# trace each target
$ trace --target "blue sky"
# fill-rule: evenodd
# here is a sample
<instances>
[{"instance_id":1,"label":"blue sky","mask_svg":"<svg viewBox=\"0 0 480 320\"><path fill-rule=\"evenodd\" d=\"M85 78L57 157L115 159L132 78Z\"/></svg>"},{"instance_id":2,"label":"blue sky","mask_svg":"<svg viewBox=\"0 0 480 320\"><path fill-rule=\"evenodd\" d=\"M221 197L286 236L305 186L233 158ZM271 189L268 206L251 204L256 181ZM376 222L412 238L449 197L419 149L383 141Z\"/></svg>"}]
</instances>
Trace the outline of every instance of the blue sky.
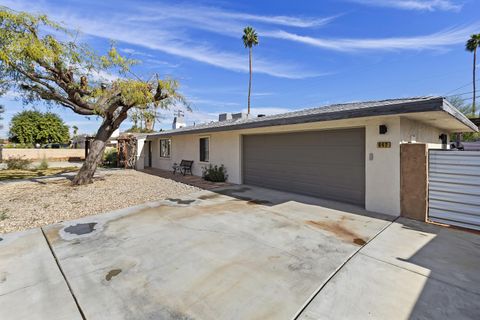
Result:
<instances>
[{"instance_id":1,"label":"blue sky","mask_svg":"<svg viewBox=\"0 0 480 320\"><path fill-rule=\"evenodd\" d=\"M185 115L189 124L215 120L220 112L238 112L246 109L248 78L248 52L243 46L241 39L243 26L250 25L258 30L260 43L253 51L253 79L252 112L269 114L342 102L412 96L460 94L470 92L472 55L464 50L464 44L470 34L480 32L480 0L387 0L261 1L152 1L86 0L54 1L0 0L0 4L16 10L43 13L71 28L80 30L80 40L87 43L101 54L109 49L110 40L116 40L117 46L124 54L144 62L135 69L137 73L148 79L153 73L176 78L181 82L182 90L192 105L193 112ZM52 107L70 125L78 125L81 133L93 133L99 122L94 118L88 119L58 107ZM5 129L0 131L0 136L6 136L10 117L24 108L32 108L15 99L15 92L10 92L0 100L7 110L3 122ZM170 127L174 110L167 110L163 122L156 125L156 129ZM121 126L124 130L130 126L128 120ZM36 108L45 109L40 103Z\"/></svg>"}]
</instances>

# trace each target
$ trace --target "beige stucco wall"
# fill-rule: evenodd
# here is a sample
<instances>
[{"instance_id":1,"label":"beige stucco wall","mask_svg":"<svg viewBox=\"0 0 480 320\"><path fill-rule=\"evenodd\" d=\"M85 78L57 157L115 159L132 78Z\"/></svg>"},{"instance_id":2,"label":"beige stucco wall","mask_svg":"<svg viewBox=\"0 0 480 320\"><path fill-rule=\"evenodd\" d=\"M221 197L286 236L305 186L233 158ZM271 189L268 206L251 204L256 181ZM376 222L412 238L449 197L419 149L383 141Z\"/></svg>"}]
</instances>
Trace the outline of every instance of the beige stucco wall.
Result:
<instances>
[{"instance_id":1,"label":"beige stucco wall","mask_svg":"<svg viewBox=\"0 0 480 320\"><path fill-rule=\"evenodd\" d=\"M144 150L146 138L137 138L137 146L136 163L135 165L137 170L143 170L144 168L145 155Z\"/></svg>"},{"instance_id":2,"label":"beige stucco wall","mask_svg":"<svg viewBox=\"0 0 480 320\"><path fill-rule=\"evenodd\" d=\"M403 117L401 117L401 143L417 142L426 143L429 148L443 148L439 137L445 131L435 127L413 120ZM412 138L415 138L415 141L412 141Z\"/></svg>"},{"instance_id":3,"label":"beige stucco wall","mask_svg":"<svg viewBox=\"0 0 480 320\"><path fill-rule=\"evenodd\" d=\"M11 157L20 157L25 159L34 160L41 160L45 158L48 160L66 160L74 158L79 159L85 159L85 150L83 149L23 149L5 148L1 150L2 154L2 159L7 159Z\"/></svg>"},{"instance_id":4,"label":"beige stucco wall","mask_svg":"<svg viewBox=\"0 0 480 320\"><path fill-rule=\"evenodd\" d=\"M394 215L400 215L400 117L385 117L383 118L376 118L367 120L366 131L366 141L365 145L366 149L366 186L365 191L366 195L365 204L366 209L371 211ZM377 142L391 142L391 148L377 148ZM379 134L379 125L386 125L388 130L386 134Z\"/></svg>"},{"instance_id":5,"label":"beige stucco wall","mask_svg":"<svg viewBox=\"0 0 480 320\"><path fill-rule=\"evenodd\" d=\"M229 182L240 184L242 180L241 149L242 135L291 131L318 130L323 130L339 128L365 127L366 135L365 147L366 161L366 210L398 216L400 212L400 144L409 141L411 135L415 133L417 142L424 142L438 145L438 136L441 130L424 125L418 122L396 116L384 116L341 120L302 124L250 129L204 134L191 134L174 136L170 137L172 141L171 158L160 158L159 138L154 139L152 143L152 166L159 169L170 170L174 162L179 163L182 159L189 160L194 160L193 174L201 175L203 166L208 164L199 162L199 137L210 136L210 163L219 165L224 164L228 170ZM391 142L391 148L377 148L377 142L386 141ZM383 124L387 125L388 133L380 136L378 126Z\"/></svg>"}]
</instances>

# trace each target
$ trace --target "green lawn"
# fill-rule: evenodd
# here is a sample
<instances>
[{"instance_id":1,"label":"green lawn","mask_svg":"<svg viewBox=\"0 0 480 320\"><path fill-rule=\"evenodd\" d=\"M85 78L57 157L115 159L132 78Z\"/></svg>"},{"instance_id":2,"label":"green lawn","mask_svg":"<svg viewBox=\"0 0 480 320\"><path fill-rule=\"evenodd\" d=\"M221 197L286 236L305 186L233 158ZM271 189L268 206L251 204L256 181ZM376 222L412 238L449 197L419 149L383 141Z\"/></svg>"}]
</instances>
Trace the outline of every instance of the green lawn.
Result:
<instances>
[{"instance_id":1,"label":"green lawn","mask_svg":"<svg viewBox=\"0 0 480 320\"><path fill-rule=\"evenodd\" d=\"M21 170L0 170L0 181L7 180L25 179L41 177L49 176L63 173L72 172L79 170L79 168L75 167L65 167L63 168L53 168L43 169Z\"/></svg>"}]
</instances>

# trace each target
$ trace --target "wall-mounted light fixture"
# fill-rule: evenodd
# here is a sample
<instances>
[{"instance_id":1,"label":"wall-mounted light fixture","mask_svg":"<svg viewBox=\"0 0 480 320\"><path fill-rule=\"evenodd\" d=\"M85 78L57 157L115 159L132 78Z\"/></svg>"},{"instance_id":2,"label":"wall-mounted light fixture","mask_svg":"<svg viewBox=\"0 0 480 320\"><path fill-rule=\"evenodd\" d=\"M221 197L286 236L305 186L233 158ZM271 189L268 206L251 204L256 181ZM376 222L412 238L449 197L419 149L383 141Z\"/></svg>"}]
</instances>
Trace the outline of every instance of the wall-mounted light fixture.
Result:
<instances>
[{"instance_id":1,"label":"wall-mounted light fixture","mask_svg":"<svg viewBox=\"0 0 480 320\"><path fill-rule=\"evenodd\" d=\"M442 145L442 149L447 149L448 137L446 134L442 133L439 137L440 141L441 139Z\"/></svg>"},{"instance_id":2,"label":"wall-mounted light fixture","mask_svg":"<svg viewBox=\"0 0 480 320\"><path fill-rule=\"evenodd\" d=\"M386 134L388 130L386 125L380 125L379 128L379 134Z\"/></svg>"}]
</instances>

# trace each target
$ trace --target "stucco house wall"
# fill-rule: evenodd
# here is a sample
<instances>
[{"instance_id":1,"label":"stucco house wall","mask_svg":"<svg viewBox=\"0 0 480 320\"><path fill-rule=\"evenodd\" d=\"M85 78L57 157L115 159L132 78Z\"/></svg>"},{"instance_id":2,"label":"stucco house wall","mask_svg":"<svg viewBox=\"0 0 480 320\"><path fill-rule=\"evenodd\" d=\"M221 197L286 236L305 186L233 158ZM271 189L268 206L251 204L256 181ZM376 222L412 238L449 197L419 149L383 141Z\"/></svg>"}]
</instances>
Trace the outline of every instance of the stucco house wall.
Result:
<instances>
[{"instance_id":1,"label":"stucco house wall","mask_svg":"<svg viewBox=\"0 0 480 320\"><path fill-rule=\"evenodd\" d=\"M186 134L161 137L161 139L171 139L171 158L160 158L160 138L152 139L152 167L170 171L174 162L179 164L182 159L189 160L194 160L193 175L202 175L202 167L210 164L225 165L229 175L229 182L238 184L242 184L242 136L250 134L303 131L308 130L322 130L359 127L365 127L366 136L365 140L366 170L365 206L367 210L398 216L400 212L400 144L409 142L413 134L417 142L427 143L433 147L441 147L440 141L438 137L443 131L437 128L397 115L378 117L370 117L311 123L279 126L197 134ZM199 141L200 137L210 137L210 161L206 163L199 162ZM377 148L377 142L391 142L391 148ZM388 129L386 134L379 134L379 125L386 125Z\"/></svg>"},{"instance_id":2,"label":"stucco house wall","mask_svg":"<svg viewBox=\"0 0 480 320\"><path fill-rule=\"evenodd\" d=\"M400 117L401 131L401 143L418 142L427 143L428 148L436 149L443 148L439 137L442 133L445 133L445 131L430 125L419 122L405 117ZM412 141L412 138L415 138L415 141Z\"/></svg>"}]
</instances>

